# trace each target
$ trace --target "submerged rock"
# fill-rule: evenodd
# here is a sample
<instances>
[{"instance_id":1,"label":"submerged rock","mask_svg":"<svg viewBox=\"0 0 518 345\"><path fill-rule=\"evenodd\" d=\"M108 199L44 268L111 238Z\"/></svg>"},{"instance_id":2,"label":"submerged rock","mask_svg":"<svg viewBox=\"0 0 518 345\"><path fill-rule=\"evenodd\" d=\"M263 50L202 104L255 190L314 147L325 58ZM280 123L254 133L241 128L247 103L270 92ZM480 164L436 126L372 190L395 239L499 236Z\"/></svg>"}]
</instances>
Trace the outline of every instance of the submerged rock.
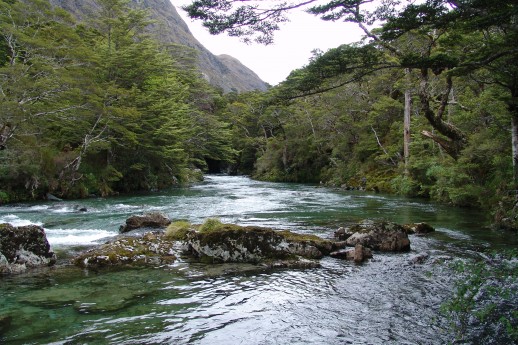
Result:
<instances>
[{"instance_id":1,"label":"submerged rock","mask_svg":"<svg viewBox=\"0 0 518 345\"><path fill-rule=\"evenodd\" d=\"M11 325L12 321L12 317L7 315L0 315L0 336L8 331Z\"/></svg>"},{"instance_id":2,"label":"submerged rock","mask_svg":"<svg viewBox=\"0 0 518 345\"><path fill-rule=\"evenodd\" d=\"M119 229L119 233L124 233L140 228L164 228L168 226L171 222L167 217L160 213L148 213L141 215L135 215L128 218L125 225L121 225Z\"/></svg>"},{"instance_id":3,"label":"submerged rock","mask_svg":"<svg viewBox=\"0 0 518 345\"><path fill-rule=\"evenodd\" d=\"M416 254L412 256L408 259L408 263L413 265L422 264L426 262L429 259L430 255L426 252L421 252L423 253Z\"/></svg>"},{"instance_id":4,"label":"submerged rock","mask_svg":"<svg viewBox=\"0 0 518 345\"><path fill-rule=\"evenodd\" d=\"M339 240L346 238L346 244L349 246L355 246L356 244L360 244L373 250L392 252L410 251L410 241L406 232L403 226L396 223L385 221L377 221L365 220L347 228L343 228L338 235L335 233Z\"/></svg>"},{"instance_id":5,"label":"submerged rock","mask_svg":"<svg viewBox=\"0 0 518 345\"><path fill-rule=\"evenodd\" d=\"M31 268L46 266L50 266L56 263L56 257L55 253L51 251L45 232L43 228L35 225L16 227L9 224L0 224L0 273L19 273Z\"/></svg>"},{"instance_id":6,"label":"submerged rock","mask_svg":"<svg viewBox=\"0 0 518 345\"><path fill-rule=\"evenodd\" d=\"M151 233L147 233L141 237L122 237L114 241L83 253L73 259L72 262L76 265L82 267L97 267L127 265L165 265L174 263L176 257L174 247L174 242L167 240L163 234Z\"/></svg>"},{"instance_id":7,"label":"submerged rock","mask_svg":"<svg viewBox=\"0 0 518 345\"><path fill-rule=\"evenodd\" d=\"M421 235L430 233L435 231L435 229L430 225L426 223L422 222L421 223L417 223L407 224L403 225L404 230L409 234L414 234Z\"/></svg>"},{"instance_id":8,"label":"submerged rock","mask_svg":"<svg viewBox=\"0 0 518 345\"><path fill-rule=\"evenodd\" d=\"M257 263L274 260L293 260L301 257L307 259L319 259L328 254L333 248L332 242L315 236L300 235L287 231L277 231L267 228L253 226L241 227L226 224L220 228L209 231L191 231L187 236L186 242L190 253L205 262L238 262Z\"/></svg>"},{"instance_id":9,"label":"submerged rock","mask_svg":"<svg viewBox=\"0 0 518 345\"><path fill-rule=\"evenodd\" d=\"M368 248L367 248L360 244L356 244L354 248L347 249L343 249L336 251L330 253L330 256L335 258L354 261L357 263L363 262L367 259L372 258L372 251Z\"/></svg>"}]
</instances>

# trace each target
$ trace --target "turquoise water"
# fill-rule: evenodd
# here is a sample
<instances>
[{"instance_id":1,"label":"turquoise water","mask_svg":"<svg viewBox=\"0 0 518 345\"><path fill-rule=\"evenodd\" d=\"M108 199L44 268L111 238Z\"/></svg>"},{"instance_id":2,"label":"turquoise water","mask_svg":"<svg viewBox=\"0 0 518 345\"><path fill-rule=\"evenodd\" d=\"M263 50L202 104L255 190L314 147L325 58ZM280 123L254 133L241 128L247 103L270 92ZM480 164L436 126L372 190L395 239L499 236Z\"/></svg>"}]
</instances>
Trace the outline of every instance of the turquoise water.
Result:
<instances>
[{"instance_id":1,"label":"turquoise water","mask_svg":"<svg viewBox=\"0 0 518 345\"><path fill-rule=\"evenodd\" d=\"M36 223L45 227L51 245L61 258L59 267L0 279L0 343L5 344L388 344L443 344L452 339L445 320L439 313L439 305L452 294L452 275L444 259L462 256L476 256L480 249L518 245L515 239L504 232L487 229L487 219L473 210L455 209L421 200L358 192L350 192L297 184L277 184L253 181L245 177L207 176L205 182L188 188L157 194L63 202L11 205L0 208L0 221L18 225ZM205 265L180 261L169 267L114 270L82 270L66 264L69 257L82 249L113 237L128 216L149 211L162 212L172 219L185 219L198 224L208 217L219 217L223 222L266 226L329 237L339 226L363 219L386 219L402 223L425 221L436 227L437 233L426 237L411 237L412 252L403 254L375 254L375 258L361 265L328 258L322 260L322 267L304 270L267 270L251 265ZM431 256L425 265L409 264L411 257L424 252Z\"/></svg>"}]
</instances>

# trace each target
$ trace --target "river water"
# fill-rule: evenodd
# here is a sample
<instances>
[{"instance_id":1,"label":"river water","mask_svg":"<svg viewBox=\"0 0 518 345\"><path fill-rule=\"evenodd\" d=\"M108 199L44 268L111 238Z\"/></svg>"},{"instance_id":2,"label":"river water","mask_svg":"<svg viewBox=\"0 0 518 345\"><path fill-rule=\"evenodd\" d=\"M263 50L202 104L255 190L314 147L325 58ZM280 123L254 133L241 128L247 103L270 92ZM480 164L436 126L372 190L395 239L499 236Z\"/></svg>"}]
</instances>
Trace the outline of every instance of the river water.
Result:
<instances>
[{"instance_id":1,"label":"river water","mask_svg":"<svg viewBox=\"0 0 518 345\"><path fill-rule=\"evenodd\" d=\"M439 312L440 305L452 294L453 276L448 264L451 258L475 256L479 250L518 244L504 233L487 228L487 219L473 210L449 208L426 201L385 195L337 190L308 185L259 182L242 176L206 176L204 183L163 193L71 201L22 204L0 207L0 221L16 225L39 224L45 228L51 246L61 259L58 267L19 275L0 277L0 344L337 344L445 344L453 339L446 320ZM427 222L436 228L436 233L424 237L410 236L412 252L400 254L374 253L374 258L360 265L331 258L322 259L320 268L300 270L267 270L251 265L204 265L180 260L172 266L151 268L104 270L82 270L66 264L68 258L76 252L117 235L118 229L128 216L150 211L162 212L173 220L184 219L199 224L209 217L218 217L222 222L273 227L330 238L339 226L365 219L384 219L401 223ZM412 256L428 253L428 260L423 264L412 264Z\"/></svg>"}]
</instances>

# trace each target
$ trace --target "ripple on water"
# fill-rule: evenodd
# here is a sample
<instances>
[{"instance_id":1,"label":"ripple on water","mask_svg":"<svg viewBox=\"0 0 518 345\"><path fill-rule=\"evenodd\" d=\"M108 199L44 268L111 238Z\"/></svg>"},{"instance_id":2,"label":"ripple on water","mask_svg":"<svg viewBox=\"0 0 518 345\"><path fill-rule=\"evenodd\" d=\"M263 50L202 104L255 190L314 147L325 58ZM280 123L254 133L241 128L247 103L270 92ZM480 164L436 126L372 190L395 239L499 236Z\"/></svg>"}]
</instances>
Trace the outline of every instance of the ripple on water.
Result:
<instances>
[{"instance_id":1,"label":"ripple on water","mask_svg":"<svg viewBox=\"0 0 518 345\"><path fill-rule=\"evenodd\" d=\"M78 202L48 203L0 207L0 222L42 224L48 232L50 242L63 247L80 242L95 242L98 237L113 235L129 215L151 210L160 211L175 219L185 219L198 223L209 217L219 216L224 221L286 229L330 238L335 228L365 218L382 218L395 221L427 221L439 230L434 234L424 237L412 237L412 251L404 254L376 254L374 259L362 265L326 258L321 261L323 267L306 270L283 270L265 271L253 265L241 270L234 266L209 267L183 262L168 268L150 269L85 271L69 267L2 279L0 286L0 316L13 316L10 328L0 336L0 340L14 345L32 343L69 344L329 344L442 344L451 341L437 309L452 290L452 275L445 264L432 264L435 257L460 256L469 251L469 244L487 244L500 236L507 244L510 240L497 233L480 230L481 218L476 215L426 202L375 194L342 191L295 184L274 184L249 180L243 177L209 176L205 182L188 189L175 189L166 193L107 199L90 199L79 202L89 210L79 213L74 207ZM426 251L430 257L424 265L408 264L411 256Z\"/></svg>"}]
</instances>

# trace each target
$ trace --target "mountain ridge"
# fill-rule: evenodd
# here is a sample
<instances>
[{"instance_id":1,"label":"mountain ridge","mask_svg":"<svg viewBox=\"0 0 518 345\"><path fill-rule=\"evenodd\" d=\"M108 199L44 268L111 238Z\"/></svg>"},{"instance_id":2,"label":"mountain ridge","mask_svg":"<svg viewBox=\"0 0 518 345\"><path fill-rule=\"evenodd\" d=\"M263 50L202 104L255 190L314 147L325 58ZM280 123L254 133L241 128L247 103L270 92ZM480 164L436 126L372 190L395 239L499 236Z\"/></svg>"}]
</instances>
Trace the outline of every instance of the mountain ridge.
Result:
<instances>
[{"instance_id":1,"label":"mountain ridge","mask_svg":"<svg viewBox=\"0 0 518 345\"><path fill-rule=\"evenodd\" d=\"M131 0L130 4L134 7L149 10L150 18L156 22L149 25L147 31L163 44L179 44L193 49L197 55L197 66L201 74L211 85L221 88L225 93L232 92L243 92L257 90L265 91L268 87L266 83L260 79L258 75L235 58L225 54L216 56L201 44L193 35L173 4L168 0ZM52 5L60 7L69 12L80 21L86 18L95 16L95 12L99 7L94 0L48 0Z\"/></svg>"}]
</instances>

